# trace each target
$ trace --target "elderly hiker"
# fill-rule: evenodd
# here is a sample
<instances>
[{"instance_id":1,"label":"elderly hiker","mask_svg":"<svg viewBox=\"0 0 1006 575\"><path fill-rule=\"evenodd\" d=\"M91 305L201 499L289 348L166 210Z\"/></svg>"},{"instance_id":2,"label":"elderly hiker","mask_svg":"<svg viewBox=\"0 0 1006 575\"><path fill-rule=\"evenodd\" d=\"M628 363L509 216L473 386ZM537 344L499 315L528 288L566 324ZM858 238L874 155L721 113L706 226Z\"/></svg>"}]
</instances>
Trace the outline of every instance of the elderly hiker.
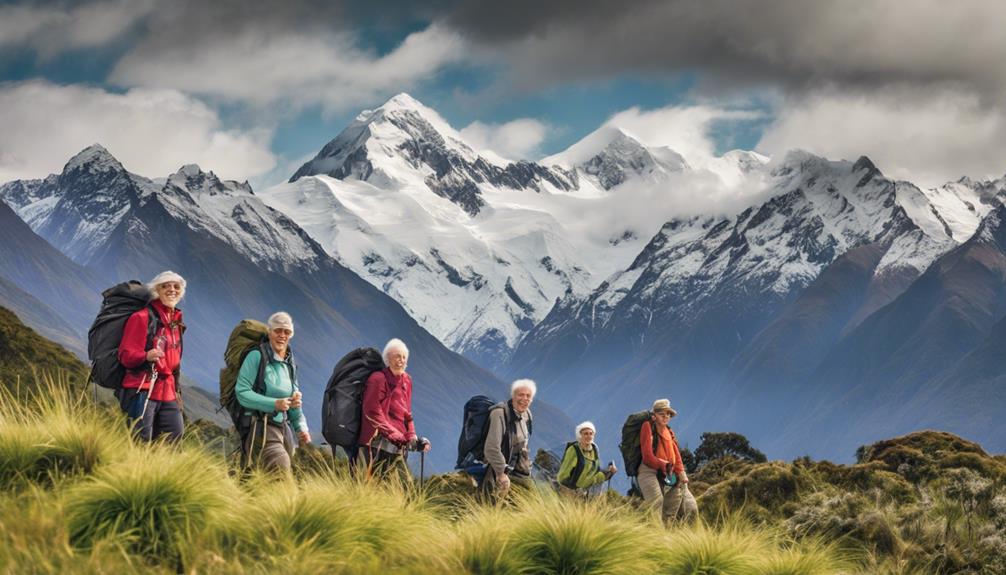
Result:
<instances>
[{"instance_id":1,"label":"elderly hiker","mask_svg":"<svg viewBox=\"0 0 1006 575\"><path fill-rule=\"evenodd\" d=\"M655 507L658 502L662 502L662 517L665 523L680 519L691 520L697 512L697 502L688 489L689 480L685 471L679 448L675 437L669 426L670 419L676 415L676 411L671 407L668 399L658 399L652 404L650 421L640 426L640 445L642 460L638 473L638 483L644 499L648 505Z\"/></svg>"},{"instance_id":2,"label":"elderly hiker","mask_svg":"<svg viewBox=\"0 0 1006 575\"><path fill-rule=\"evenodd\" d=\"M489 416L489 424L484 446L485 462L489 465L482 486L487 492L497 499L505 496L509 491L512 483L531 486L530 474L531 464L528 448L532 427L532 415L529 408L536 393L536 383L529 379L518 379L511 384L511 399L498 404L491 409Z\"/></svg>"},{"instance_id":3,"label":"elderly hiker","mask_svg":"<svg viewBox=\"0 0 1006 575\"><path fill-rule=\"evenodd\" d=\"M586 496L591 487L601 484L612 477L618 470L611 462L606 469L602 470L600 456L595 442L596 428L592 422L584 421L574 428L578 440L568 443L557 475L561 493L568 495Z\"/></svg>"},{"instance_id":4,"label":"elderly hiker","mask_svg":"<svg viewBox=\"0 0 1006 575\"><path fill-rule=\"evenodd\" d=\"M247 463L256 463L267 470L289 474L291 467L291 458L294 448L292 428L296 431L301 442L309 443L311 439L305 416L302 410L302 395L298 388L296 368L289 343L294 334L293 320L288 313L280 311L271 315L267 321L269 345L248 352L241 366L235 386L235 393L241 406L252 414L252 423L243 448L243 454ZM261 393L255 391L254 387L262 361L267 362L264 368Z\"/></svg>"},{"instance_id":5,"label":"elderly hiker","mask_svg":"<svg viewBox=\"0 0 1006 575\"><path fill-rule=\"evenodd\" d=\"M409 349L402 340L395 338L387 342L382 355L387 367L370 375L363 396L362 420L360 425L359 446L356 464L367 470L367 476L387 477L392 474L407 482L411 480L406 461L407 450L421 450L425 453L430 451L429 440L417 438L412 413L412 401L413 381L406 371L409 355Z\"/></svg>"},{"instance_id":6,"label":"elderly hiker","mask_svg":"<svg viewBox=\"0 0 1006 575\"><path fill-rule=\"evenodd\" d=\"M183 433L184 425L177 387L182 353L182 335L185 327L182 321L182 311L176 307L185 294L186 280L173 271L163 271L147 284L151 299L148 306L131 314L124 327L118 350L118 360L127 371L117 392L121 407L134 422L134 432L142 439L152 441L164 435L170 443L179 441Z\"/></svg>"}]
</instances>

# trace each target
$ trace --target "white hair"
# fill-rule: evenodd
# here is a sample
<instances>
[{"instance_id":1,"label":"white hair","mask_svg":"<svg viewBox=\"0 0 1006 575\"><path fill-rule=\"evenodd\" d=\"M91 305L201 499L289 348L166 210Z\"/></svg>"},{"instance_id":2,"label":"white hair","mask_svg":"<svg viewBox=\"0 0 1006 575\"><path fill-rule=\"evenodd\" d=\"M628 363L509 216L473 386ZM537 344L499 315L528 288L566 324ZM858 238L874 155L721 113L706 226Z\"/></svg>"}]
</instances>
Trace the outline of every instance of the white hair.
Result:
<instances>
[{"instance_id":1,"label":"white hair","mask_svg":"<svg viewBox=\"0 0 1006 575\"><path fill-rule=\"evenodd\" d=\"M286 328L290 330L292 335L294 331L294 327L292 317L286 311L279 311L272 314L267 320L267 324L270 329L271 330L279 328Z\"/></svg>"},{"instance_id":2,"label":"white hair","mask_svg":"<svg viewBox=\"0 0 1006 575\"><path fill-rule=\"evenodd\" d=\"M176 282L180 283L179 298L180 301L184 296L187 283L185 279L175 272L168 270L161 272L150 281L146 286L150 293L150 300L152 301L159 298L157 287L161 284L168 282Z\"/></svg>"},{"instance_id":3,"label":"white hair","mask_svg":"<svg viewBox=\"0 0 1006 575\"><path fill-rule=\"evenodd\" d=\"M518 379L513 382L511 386L511 398L515 395L518 389L523 388L528 389L531 393L532 398L536 395L537 389L536 383L530 379Z\"/></svg>"},{"instance_id":4,"label":"white hair","mask_svg":"<svg viewBox=\"0 0 1006 575\"><path fill-rule=\"evenodd\" d=\"M397 338L393 338L387 342L382 353L382 358L386 365L389 363L388 357L391 352L396 349L402 352L407 360L409 355L409 350L405 343L401 340Z\"/></svg>"},{"instance_id":5,"label":"white hair","mask_svg":"<svg viewBox=\"0 0 1006 575\"><path fill-rule=\"evenodd\" d=\"M585 421L576 426L575 431L577 437L579 436L582 430L586 429L590 429L596 433L596 429L593 423L589 421Z\"/></svg>"}]
</instances>

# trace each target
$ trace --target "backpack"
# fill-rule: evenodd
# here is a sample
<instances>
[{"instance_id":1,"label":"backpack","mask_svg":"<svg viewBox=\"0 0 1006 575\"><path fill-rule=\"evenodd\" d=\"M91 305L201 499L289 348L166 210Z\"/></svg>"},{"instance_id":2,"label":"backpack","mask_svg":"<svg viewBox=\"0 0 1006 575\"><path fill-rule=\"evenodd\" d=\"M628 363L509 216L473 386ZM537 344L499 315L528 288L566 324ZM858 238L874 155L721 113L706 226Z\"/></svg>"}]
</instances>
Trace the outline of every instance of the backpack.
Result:
<instances>
[{"instance_id":1,"label":"backpack","mask_svg":"<svg viewBox=\"0 0 1006 575\"><path fill-rule=\"evenodd\" d=\"M651 421L651 411L641 411L629 415L623 425L621 442L619 448L623 458L625 472L628 477L636 477L642 459L640 443L640 431L643 424ZM655 451L657 447L659 439L654 427L653 440Z\"/></svg>"},{"instance_id":2,"label":"backpack","mask_svg":"<svg viewBox=\"0 0 1006 575\"><path fill-rule=\"evenodd\" d=\"M577 441L566 443L566 451L573 447L577 457L577 462L569 477L560 483L564 486L571 489L575 489L578 481L583 472L586 465L586 459ZM601 458L596 444L591 443L597 458L598 466L600 466Z\"/></svg>"},{"instance_id":3,"label":"backpack","mask_svg":"<svg viewBox=\"0 0 1006 575\"><path fill-rule=\"evenodd\" d=\"M456 469L463 469L473 464L476 460L480 461L484 456L483 452L485 439L488 432L488 418L491 410L497 403L483 394L470 398L465 404L463 410L463 422L458 444L458 457L456 463Z\"/></svg>"},{"instance_id":4,"label":"backpack","mask_svg":"<svg viewBox=\"0 0 1006 575\"><path fill-rule=\"evenodd\" d=\"M463 423L458 445L458 457L456 463L456 469L466 469L484 463L485 440L489 430L489 414L494 409L504 409L504 417L507 430L504 438L515 433L516 422L512 414L513 410L506 402L496 403L491 399L485 396L480 395L470 398L465 404L463 414ZM510 460L510 446L508 441L504 441L502 448L505 459ZM533 421L529 418L527 422L527 428L529 439L533 431Z\"/></svg>"},{"instance_id":5,"label":"backpack","mask_svg":"<svg viewBox=\"0 0 1006 575\"><path fill-rule=\"evenodd\" d=\"M229 336L224 355L225 367L220 370L219 379L219 397L221 409L226 409L242 440L250 427L250 418L244 417L245 410L240 404L235 393L235 388L241 367L248 353L256 349L262 354L256 379L252 389L258 393L264 393L264 378L268 355L268 327L259 321L246 319L239 322Z\"/></svg>"},{"instance_id":6,"label":"backpack","mask_svg":"<svg viewBox=\"0 0 1006 575\"><path fill-rule=\"evenodd\" d=\"M355 453L362 417L363 396L367 381L371 374L385 368L382 355L378 350L368 347L360 347L346 354L336 365L326 386L322 408L322 435L331 446L341 446L349 454Z\"/></svg>"},{"instance_id":7,"label":"backpack","mask_svg":"<svg viewBox=\"0 0 1006 575\"><path fill-rule=\"evenodd\" d=\"M98 313L88 332L88 358L92 363L89 379L104 388L119 389L128 369L119 362L118 351L125 325L132 314L145 308L149 313L146 345L145 349L152 349L154 336L159 325L159 315L149 306L150 293L145 285L134 279L111 287L102 292L102 303ZM149 362L134 370L139 371L149 368Z\"/></svg>"}]
</instances>

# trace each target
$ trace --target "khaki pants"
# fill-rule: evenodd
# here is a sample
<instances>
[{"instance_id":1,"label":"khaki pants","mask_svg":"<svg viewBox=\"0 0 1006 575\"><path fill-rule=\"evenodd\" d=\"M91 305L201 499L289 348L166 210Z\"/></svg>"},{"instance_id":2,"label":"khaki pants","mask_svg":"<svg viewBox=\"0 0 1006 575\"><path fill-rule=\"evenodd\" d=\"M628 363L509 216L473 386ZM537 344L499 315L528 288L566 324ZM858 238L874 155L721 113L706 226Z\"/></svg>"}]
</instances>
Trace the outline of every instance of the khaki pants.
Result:
<instances>
[{"instance_id":1,"label":"khaki pants","mask_svg":"<svg viewBox=\"0 0 1006 575\"><path fill-rule=\"evenodd\" d=\"M249 464L257 466L269 471L274 471L289 474L291 470L291 456L293 449L291 435L287 432L288 424L285 423L281 426L265 423L259 417L252 425L252 430L249 434L244 449Z\"/></svg>"},{"instance_id":2,"label":"khaki pants","mask_svg":"<svg viewBox=\"0 0 1006 575\"><path fill-rule=\"evenodd\" d=\"M640 464L637 480L644 499L649 509L654 509L660 503L662 520L666 523L678 520L688 521L694 518L697 512L697 503L690 491L687 484L678 483L672 487L660 485L657 471L644 464Z\"/></svg>"}]
</instances>

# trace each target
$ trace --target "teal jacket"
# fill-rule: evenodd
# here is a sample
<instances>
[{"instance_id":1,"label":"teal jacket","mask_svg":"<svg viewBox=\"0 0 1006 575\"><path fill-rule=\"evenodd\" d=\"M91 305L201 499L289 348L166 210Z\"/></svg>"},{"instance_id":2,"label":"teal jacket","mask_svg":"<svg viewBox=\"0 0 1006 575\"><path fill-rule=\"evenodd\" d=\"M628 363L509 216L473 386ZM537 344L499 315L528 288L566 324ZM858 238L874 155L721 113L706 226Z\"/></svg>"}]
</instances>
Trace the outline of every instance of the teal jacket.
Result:
<instances>
[{"instance_id":1,"label":"teal jacket","mask_svg":"<svg viewBox=\"0 0 1006 575\"><path fill-rule=\"evenodd\" d=\"M273 421L281 424L284 420L284 413L275 411L275 399L290 397L297 388L295 371L292 379L288 360L278 359L270 347L270 354L264 375L264 394L257 393L253 390L262 355L258 348L249 352L241 366L235 388L235 392L240 405L250 410L271 414ZM299 432L308 431L306 419L301 408L292 408L286 413L295 430Z\"/></svg>"}]
</instances>

